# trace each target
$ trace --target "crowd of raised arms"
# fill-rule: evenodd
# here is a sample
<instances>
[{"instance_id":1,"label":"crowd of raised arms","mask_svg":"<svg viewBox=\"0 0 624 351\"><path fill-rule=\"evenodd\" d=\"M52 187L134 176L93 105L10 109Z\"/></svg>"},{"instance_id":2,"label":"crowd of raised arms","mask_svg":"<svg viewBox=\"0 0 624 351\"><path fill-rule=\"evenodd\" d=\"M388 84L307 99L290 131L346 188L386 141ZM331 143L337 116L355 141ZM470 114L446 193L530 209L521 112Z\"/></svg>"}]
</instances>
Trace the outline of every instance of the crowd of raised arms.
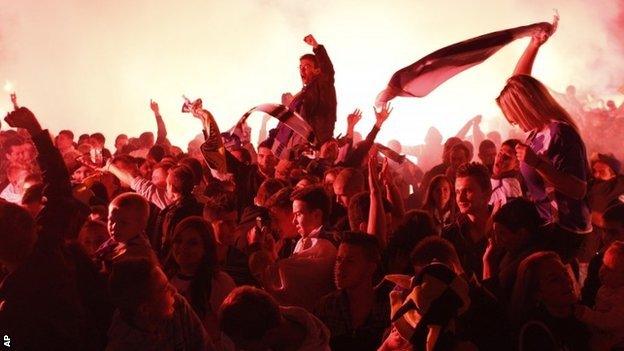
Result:
<instances>
[{"instance_id":1,"label":"crowd of raised arms","mask_svg":"<svg viewBox=\"0 0 624 351\"><path fill-rule=\"evenodd\" d=\"M530 74L534 58L552 33L537 31L496 101L506 119L525 133L482 132L479 116L469 120L458 134L445 140L435 128L430 128L424 145L403 145L394 139L385 146L374 142L378 132L392 115L389 104L375 109L375 125L364 139L353 130L363 116L358 109L348 116L346 136L334 139L337 97L334 85L334 69L325 48L310 35L304 39L315 52L300 57L301 92L282 95L283 103L309 124L317 140L314 148L297 146L276 152L279 130L266 131L265 118L257 148L246 139L212 133L210 112L195 114L201 136L190 142L186 152L170 143L157 102L149 103L156 119L157 136L148 131L136 138L118 134L112 150L107 150L103 133L78 136L66 129L53 136L31 111L17 105L4 119L0 140L0 335L6 348L22 350L460 350L624 350L624 180L618 159L623 155L624 108L609 101L602 106L576 97L574 87L557 96ZM215 157L224 157L224 169L215 168Z\"/></svg>"}]
</instances>

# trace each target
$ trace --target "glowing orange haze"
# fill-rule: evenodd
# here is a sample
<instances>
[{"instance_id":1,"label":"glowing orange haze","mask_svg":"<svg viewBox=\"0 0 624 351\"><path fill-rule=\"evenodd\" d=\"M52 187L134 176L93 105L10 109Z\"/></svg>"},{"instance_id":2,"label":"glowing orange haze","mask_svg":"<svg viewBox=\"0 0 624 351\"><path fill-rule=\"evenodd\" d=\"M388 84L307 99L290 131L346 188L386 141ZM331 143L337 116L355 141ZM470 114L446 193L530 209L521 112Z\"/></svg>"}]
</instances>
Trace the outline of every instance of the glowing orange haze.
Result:
<instances>
[{"instance_id":1,"label":"glowing orange haze","mask_svg":"<svg viewBox=\"0 0 624 351\"><path fill-rule=\"evenodd\" d=\"M118 133L138 134L156 128L148 106L151 97L159 102L172 141L182 147L200 131L199 123L180 113L181 95L203 98L205 106L215 114L222 130L228 129L249 108L260 103L279 102L282 91L297 92L301 86L298 70L298 57L310 50L301 39L310 32L327 48L336 68L336 86L339 98L337 134L345 130L345 115L358 106L366 113L358 130L365 134L373 123L372 104L377 93L383 88L394 71L443 46L491 31L551 19L555 7L561 14L560 29L541 51L533 73L552 88L562 92L569 83L593 89L601 94L614 92L623 82L612 79L623 76L621 44L616 43L613 18L620 12L615 1L597 7L594 2L562 0L550 2L492 0L459 4L455 1L394 1L390 2L338 1L207 1L202 0L173 2L155 1L0 0L0 82L10 81L15 87L21 104L31 107L51 130L72 129L77 133L101 131L107 135L109 145ZM456 132L467 119L477 114L485 115L485 130L505 126L494 101L527 42L520 41L500 52L484 64L457 77L423 99L398 99L393 114L379 136L379 140L399 139L404 145L421 143L428 127L433 124L447 137ZM11 109L7 93L0 101L0 110Z\"/></svg>"}]
</instances>

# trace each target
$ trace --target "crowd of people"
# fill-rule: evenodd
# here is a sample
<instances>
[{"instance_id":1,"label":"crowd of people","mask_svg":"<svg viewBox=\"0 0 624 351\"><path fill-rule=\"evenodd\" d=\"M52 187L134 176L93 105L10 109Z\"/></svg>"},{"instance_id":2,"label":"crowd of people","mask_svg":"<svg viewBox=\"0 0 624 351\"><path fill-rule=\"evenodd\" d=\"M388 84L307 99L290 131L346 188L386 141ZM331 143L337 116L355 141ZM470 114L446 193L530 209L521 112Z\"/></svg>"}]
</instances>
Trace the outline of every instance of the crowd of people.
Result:
<instances>
[{"instance_id":1,"label":"crowd of people","mask_svg":"<svg viewBox=\"0 0 624 351\"><path fill-rule=\"evenodd\" d=\"M506 119L529 136L480 131L481 116L471 119L457 135L446 139L432 127L424 145L378 144L374 138L393 113L389 104L375 110L375 124L364 139L354 131L363 114L358 109L346 117L348 128L343 138L334 138L337 96L334 86L334 69L327 52L311 35L304 39L314 50L299 59L303 89L295 95L284 94L282 102L309 124L317 137L315 148L295 147L277 156L273 146L279 133L263 131L258 147L224 132L213 149L210 111L198 115L207 142L191 141L186 152L170 143L157 102L151 102L158 133L146 132L135 138L120 134L109 151L103 133L77 135L64 129L53 138L28 108L18 106L4 118L9 128L0 133L2 149L0 174L0 332L5 346L20 350L512 350L624 350L624 176L620 174L621 143L616 136L624 124L624 108L608 102L603 110L586 110L569 88L567 96L555 96L530 71L539 49L552 33L537 31L496 101ZM226 172L215 169L214 150L225 158ZM417 164L404 155L417 155Z\"/></svg>"}]
</instances>

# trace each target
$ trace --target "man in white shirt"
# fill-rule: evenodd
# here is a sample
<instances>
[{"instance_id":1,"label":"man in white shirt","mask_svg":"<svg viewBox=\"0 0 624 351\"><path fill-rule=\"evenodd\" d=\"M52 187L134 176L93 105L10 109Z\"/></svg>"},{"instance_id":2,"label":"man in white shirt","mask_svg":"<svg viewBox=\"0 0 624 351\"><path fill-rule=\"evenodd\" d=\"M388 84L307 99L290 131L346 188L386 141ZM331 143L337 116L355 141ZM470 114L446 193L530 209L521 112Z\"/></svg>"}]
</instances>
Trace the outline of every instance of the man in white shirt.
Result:
<instances>
[{"instance_id":1,"label":"man in white shirt","mask_svg":"<svg viewBox=\"0 0 624 351\"><path fill-rule=\"evenodd\" d=\"M250 258L250 265L253 275L263 284L264 288L282 303L311 309L321 297L335 289L333 282L333 269L337 250L332 241L332 237L324 228L323 224L329 215L331 200L327 194L321 186L309 186L295 191L292 196L293 202L293 221L301 238L297 242L292 256L272 262L270 258L278 255L265 251L261 251L253 254Z\"/></svg>"}]
</instances>

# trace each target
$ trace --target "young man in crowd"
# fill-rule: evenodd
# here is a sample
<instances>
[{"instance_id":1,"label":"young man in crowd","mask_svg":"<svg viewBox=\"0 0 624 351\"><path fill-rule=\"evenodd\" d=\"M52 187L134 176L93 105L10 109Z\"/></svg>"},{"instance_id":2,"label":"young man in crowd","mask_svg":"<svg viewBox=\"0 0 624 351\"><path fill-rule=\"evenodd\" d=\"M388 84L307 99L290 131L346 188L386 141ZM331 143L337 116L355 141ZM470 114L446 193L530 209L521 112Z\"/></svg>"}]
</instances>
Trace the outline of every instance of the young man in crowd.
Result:
<instances>
[{"instance_id":1,"label":"young man in crowd","mask_svg":"<svg viewBox=\"0 0 624 351\"><path fill-rule=\"evenodd\" d=\"M319 45L313 35L309 35L304 38L305 43L312 47L314 54L305 54L300 59L300 74L303 85L302 90L294 97L290 94L284 94L287 96L286 100L291 100L288 104L290 109L296 112L305 120L310 124L317 138L318 144L321 145L333 137L334 128L336 120L336 93L334 85L334 69L331 61L323 45Z\"/></svg>"},{"instance_id":2,"label":"young man in crowd","mask_svg":"<svg viewBox=\"0 0 624 351\"><path fill-rule=\"evenodd\" d=\"M460 214L454 223L443 229L442 236L451 242L455 246L461 262L467 274L480 277L482 272L482 259L487 243L488 221L490 217L490 211L488 205L492 190L488 171L486 167L478 163L473 162L464 164L457 169L455 184L455 195Z\"/></svg>"},{"instance_id":3,"label":"young man in crowd","mask_svg":"<svg viewBox=\"0 0 624 351\"><path fill-rule=\"evenodd\" d=\"M158 263L157 257L145 233L149 216L149 203L141 196L134 193L123 193L112 200L109 206L108 228L111 238L104 243L96 252L96 258L103 264L105 269L109 272L113 263L119 261L132 258L145 258Z\"/></svg>"},{"instance_id":4,"label":"young man in crowd","mask_svg":"<svg viewBox=\"0 0 624 351\"><path fill-rule=\"evenodd\" d=\"M329 344L330 336L329 332L322 322L304 309L299 307L286 307L279 305L275 299L265 291L251 287L245 286L236 288L230 293L221 306L219 313L219 323L221 331L232 340L237 349L265 351L270 350L279 351L286 350L309 351L331 351Z\"/></svg>"},{"instance_id":5,"label":"young man in crowd","mask_svg":"<svg viewBox=\"0 0 624 351\"><path fill-rule=\"evenodd\" d=\"M515 146L520 142L514 138L504 141L494 160L491 179L492 189L492 194L489 203L491 205L501 206L511 199L523 196L522 186L520 182L519 163L516 156Z\"/></svg>"},{"instance_id":6,"label":"young man in crowd","mask_svg":"<svg viewBox=\"0 0 624 351\"><path fill-rule=\"evenodd\" d=\"M353 168L344 168L338 172L332 184L332 192L335 196L335 201L331 211L330 220L334 230L340 231L349 230L349 224L347 218L347 214L351 198L360 192L364 191L365 185L365 179L363 174L359 169Z\"/></svg>"},{"instance_id":7,"label":"young man in crowd","mask_svg":"<svg viewBox=\"0 0 624 351\"><path fill-rule=\"evenodd\" d=\"M381 343L385 330L390 324L390 309L388 295L390 290L386 285L374 288L374 277L380 265L381 259L380 249L376 238L364 233L350 232L345 234L338 249L334 271L334 279L338 290L323 297L315 307L314 313L329 329L331 336L331 350L376 350Z\"/></svg>"},{"instance_id":8,"label":"young man in crowd","mask_svg":"<svg viewBox=\"0 0 624 351\"><path fill-rule=\"evenodd\" d=\"M297 228L293 222L293 211L291 195L292 195L292 188L283 188L268 199L265 204L270 214L273 227L277 230L279 239L277 240L275 248L278 258L286 258L291 256L300 237L297 231Z\"/></svg>"},{"instance_id":9,"label":"young man in crowd","mask_svg":"<svg viewBox=\"0 0 624 351\"><path fill-rule=\"evenodd\" d=\"M275 175L275 168L278 162L278 160L273 153L270 143L266 140L258 145L257 162L259 171L265 179L273 178Z\"/></svg>"},{"instance_id":10,"label":"young man in crowd","mask_svg":"<svg viewBox=\"0 0 624 351\"><path fill-rule=\"evenodd\" d=\"M169 170L166 182L166 187L167 197L171 200L171 204L166 207L159 213L156 226L153 242L158 246L155 250L159 253L159 257L164 260L168 255L172 245L173 233L175 227L180 221L189 216L201 216L203 211L203 207L192 194L193 190L197 182L191 168L185 165L179 165Z\"/></svg>"},{"instance_id":11,"label":"young man in crowd","mask_svg":"<svg viewBox=\"0 0 624 351\"><path fill-rule=\"evenodd\" d=\"M274 261L275 253L272 248L266 247L261 251L254 253L250 258L250 266L253 274L262 284L264 288L281 302L310 309L315 305L319 298L334 290L334 286L332 282L332 271L336 255L336 248L330 239L332 235L324 229L324 222L328 217L331 201L321 186L309 186L294 192L292 196L293 204L294 223L300 236L290 257ZM256 239L261 243L266 241L260 236Z\"/></svg>"},{"instance_id":12,"label":"young man in crowd","mask_svg":"<svg viewBox=\"0 0 624 351\"><path fill-rule=\"evenodd\" d=\"M478 151L477 155L482 164L486 166L491 173L493 172L493 168L495 163L495 158L497 154L497 150L496 145L493 141L486 139L479 144Z\"/></svg>"}]
</instances>

